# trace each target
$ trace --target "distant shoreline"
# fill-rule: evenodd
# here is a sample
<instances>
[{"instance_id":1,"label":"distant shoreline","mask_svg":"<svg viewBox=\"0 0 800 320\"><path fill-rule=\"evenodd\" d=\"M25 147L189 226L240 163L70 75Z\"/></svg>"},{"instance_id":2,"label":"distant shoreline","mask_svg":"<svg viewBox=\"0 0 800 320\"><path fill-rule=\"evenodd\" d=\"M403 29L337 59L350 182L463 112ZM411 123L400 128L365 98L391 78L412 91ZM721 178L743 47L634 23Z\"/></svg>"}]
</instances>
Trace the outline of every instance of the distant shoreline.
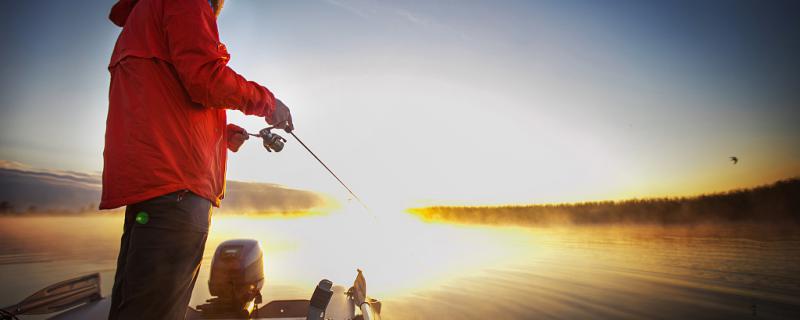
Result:
<instances>
[{"instance_id":1,"label":"distant shoreline","mask_svg":"<svg viewBox=\"0 0 800 320\"><path fill-rule=\"evenodd\" d=\"M699 225L716 223L779 224L800 227L800 178L795 177L759 187L689 197L638 199L618 201L606 201L560 204L543 204L496 206L437 206L407 209L407 212L429 222L437 221L476 224L497 225L544 226L555 225L599 225L622 224L653 225Z\"/></svg>"}]
</instances>

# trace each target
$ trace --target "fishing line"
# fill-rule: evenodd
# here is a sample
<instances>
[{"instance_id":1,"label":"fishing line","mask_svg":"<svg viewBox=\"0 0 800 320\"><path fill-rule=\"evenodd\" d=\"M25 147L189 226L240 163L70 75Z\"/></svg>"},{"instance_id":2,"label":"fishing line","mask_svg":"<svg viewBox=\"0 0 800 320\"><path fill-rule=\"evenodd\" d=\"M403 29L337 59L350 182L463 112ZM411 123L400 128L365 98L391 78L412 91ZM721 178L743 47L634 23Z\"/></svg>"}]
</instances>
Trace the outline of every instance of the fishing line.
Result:
<instances>
[{"instance_id":1,"label":"fishing line","mask_svg":"<svg viewBox=\"0 0 800 320\"><path fill-rule=\"evenodd\" d=\"M341 186L345 188L350 195L371 215L375 218L375 216L362 200L353 192L351 188L346 185L341 178L332 171L329 166L325 163L293 132L289 132L313 157L338 181ZM270 132L276 127L270 127L261 130L258 134L246 133L249 135L263 138L264 146L268 151L273 152L271 151L280 152L283 148L283 144L286 140L278 135Z\"/></svg>"},{"instance_id":2,"label":"fishing line","mask_svg":"<svg viewBox=\"0 0 800 320\"><path fill-rule=\"evenodd\" d=\"M351 195L368 211L370 210L359 197L339 178L320 158L293 132L289 133L311 154L330 174L348 191L350 195Z\"/></svg>"}]
</instances>

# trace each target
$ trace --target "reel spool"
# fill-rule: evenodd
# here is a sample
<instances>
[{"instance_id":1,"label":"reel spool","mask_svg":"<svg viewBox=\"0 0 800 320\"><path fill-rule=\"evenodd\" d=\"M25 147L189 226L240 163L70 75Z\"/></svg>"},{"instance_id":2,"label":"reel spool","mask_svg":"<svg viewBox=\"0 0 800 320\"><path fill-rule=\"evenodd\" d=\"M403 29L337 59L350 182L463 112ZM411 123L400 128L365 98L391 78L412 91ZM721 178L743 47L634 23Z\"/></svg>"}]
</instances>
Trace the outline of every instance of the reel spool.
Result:
<instances>
[{"instance_id":1,"label":"reel spool","mask_svg":"<svg viewBox=\"0 0 800 320\"><path fill-rule=\"evenodd\" d=\"M272 152L278 152L282 151L287 140L279 135L270 131L275 127L268 127L260 130L258 134L249 134L252 136L256 136L262 138L264 147L267 151Z\"/></svg>"}]
</instances>

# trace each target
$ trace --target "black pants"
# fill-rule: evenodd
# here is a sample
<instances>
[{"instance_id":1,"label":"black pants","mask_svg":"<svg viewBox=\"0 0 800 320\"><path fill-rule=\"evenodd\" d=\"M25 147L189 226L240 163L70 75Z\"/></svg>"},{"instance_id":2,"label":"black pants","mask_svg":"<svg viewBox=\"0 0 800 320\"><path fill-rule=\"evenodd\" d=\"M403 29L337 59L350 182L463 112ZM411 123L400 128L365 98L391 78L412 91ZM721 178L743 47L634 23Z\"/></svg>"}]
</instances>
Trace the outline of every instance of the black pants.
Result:
<instances>
[{"instance_id":1,"label":"black pants","mask_svg":"<svg viewBox=\"0 0 800 320\"><path fill-rule=\"evenodd\" d=\"M124 226L112 295L109 319L184 319L193 288L197 277L208 233L211 214L211 202L187 191L180 191L127 206L125 216Z\"/></svg>"}]
</instances>

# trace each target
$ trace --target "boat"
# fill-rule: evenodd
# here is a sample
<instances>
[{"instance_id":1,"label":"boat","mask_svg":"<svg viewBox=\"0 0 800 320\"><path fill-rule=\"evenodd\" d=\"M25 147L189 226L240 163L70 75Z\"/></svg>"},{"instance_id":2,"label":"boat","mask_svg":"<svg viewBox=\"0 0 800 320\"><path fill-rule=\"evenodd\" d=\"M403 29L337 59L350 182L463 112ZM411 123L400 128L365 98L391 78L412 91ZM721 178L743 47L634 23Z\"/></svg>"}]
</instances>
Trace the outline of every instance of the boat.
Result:
<instances>
[{"instance_id":1,"label":"boat","mask_svg":"<svg viewBox=\"0 0 800 320\"><path fill-rule=\"evenodd\" d=\"M381 302L366 295L366 281L361 270L357 270L356 279L351 287L336 285L326 279L322 279L314 289L309 299L275 300L262 305L261 290L264 284L263 253L257 241L249 239L235 239L223 242L216 249L211 265L211 271L208 282L212 298L195 307L188 306L186 319L233 319L314 320L326 319L331 320L380 320ZM100 273L94 273L59 282L42 289L13 305L0 309L0 320L22 319L27 315L50 315L49 320L82 320L107 319L111 301L110 297L102 297Z\"/></svg>"}]
</instances>

